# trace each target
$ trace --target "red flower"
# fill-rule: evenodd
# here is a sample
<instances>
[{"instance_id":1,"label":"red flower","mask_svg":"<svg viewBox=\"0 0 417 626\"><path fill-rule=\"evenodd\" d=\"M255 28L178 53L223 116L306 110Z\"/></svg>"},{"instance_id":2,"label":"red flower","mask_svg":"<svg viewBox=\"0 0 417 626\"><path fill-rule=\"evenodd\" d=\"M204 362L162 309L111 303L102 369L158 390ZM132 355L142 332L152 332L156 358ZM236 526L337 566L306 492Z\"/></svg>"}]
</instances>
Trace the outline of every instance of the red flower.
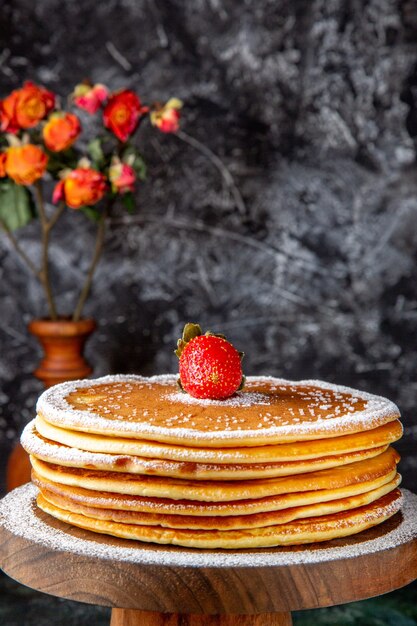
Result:
<instances>
[{"instance_id":1,"label":"red flower","mask_svg":"<svg viewBox=\"0 0 417 626\"><path fill-rule=\"evenodd\" d=\"M137 128L140 118L149 110L148 107L142 107L140 100L136 94L130 90L124 90L112 95L108 101L103 114L104 125L115 134L115 136L123 142L126 142L129 137Z\"/></svg>"},{"instance_id":2,"label":"red flower","mask_svg":"<svg viewBox=\"0 0 417 626\"><path fill-rule=\"evenodd\" d=\"M91 114L95 114L108 97L109 91L105 86L99 83L92 85L82 83L76 86L73 95L73 100L75 105Z\"/></svg>"},{"instance_id":3,"label":"red flower","mask_svg":"<svg viewBox=\"0 0 417 626\"><path fill-rule=\"evenodd\" d=\"M77 209L83 206L93 205L100 201L107 189L104 175L97 171L89 167L79 167L69 172L56 186L53 193L53 202L56 203L61 200L65 201L66 205L72 208Z\"/></svg>"},{"instance_id":4,"label":"red flower","mask_svg":"<svg viewBox=\"0 0 417 626\"><path fill-rule=\"evenodd\" d=\"M19 130L31 128L37 125L41 120L45 118L55 105L55 95L51 92L29 81L24 84L23 88L14 91L0 103L1 130L6 132L15 133Z\"/></svg>"},{"instance_id":5,"label":"red flower","mask_svg":"<svg viewBox=\"0 0 417 626\"><path fill-rule=\"evenodd\" d=\"M6 164L7 154L6 152L2 152L1 154L0 152L0 178L7 176L6 167L5 169Z\"/></svg>"},{"instance_id":6,"label":"red flower","mask_svg":"<svg viewBox=\"0 0 417 626\"><path fill-rule=\"evenodd\" d=\"M132 166L127 163L123 163L118 159L113 159L111 166L109 169L109 179L111 183L113 191L123 194L129 192L133 193L136 179L136 175Z\"/></svg>"},{"instance_id":7,"label":"red flower","mask_svg":"<svg viewBox=\"0 0 417 626\"><path fill-rule=\"evenodd\" d=\"M179 111L183 105L182 101L176 98L171 98L164 106L156 105L150 114L151 123L165 133L174 133L178 131L179 127L180 112Z\"/></svg>"},{"instance_id":8,"label":"red flower","mask_svg":"<svg viewBox=\"0 0 417 626\"><path fill-rule=\"evenodd\" d=\"M58 112L51 115L43 129L43 138L46 146L50 151L59 152L65 150L71 146L77 139L81 131L81 126L78 118L75 114L62 112Z\"/></svg>"}]
</instances>

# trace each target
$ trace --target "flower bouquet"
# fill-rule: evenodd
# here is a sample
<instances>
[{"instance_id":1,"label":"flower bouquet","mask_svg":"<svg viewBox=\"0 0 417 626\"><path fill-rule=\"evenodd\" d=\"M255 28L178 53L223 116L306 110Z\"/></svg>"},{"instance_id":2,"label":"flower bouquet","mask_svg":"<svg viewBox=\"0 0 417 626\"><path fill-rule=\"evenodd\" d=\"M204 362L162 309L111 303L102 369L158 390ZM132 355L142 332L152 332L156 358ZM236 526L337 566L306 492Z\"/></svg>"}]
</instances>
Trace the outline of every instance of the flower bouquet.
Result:
<instances>
[{"instance_id":1,"label":"flower bouquet","mask_svg":"<svg viewBox=\"0 0 417 626\"><path fill-rule=\"evenodd\" d=\"M58 96L45 88L27 81L22 88L14 90L0 104L0 227L22 260L42 285L46 298L50 321L59 319L49 272L49 247L51 232L66 209L82 211L97 224L96 242L92 259L72 314L72 321L77 322L81 317L83 308L91 288L93 276L103 248L106 220L118 199L130 213L135 209L134 194L136 181L143 180L146 174L145 162L135 142L138 129L147 118L153 127L165 133L178 132L182 102L174 97L164 105L157 103L145 107L135 92L129 89L111 92L104 85L85 82L76 86L67 100L68 106L64 109ZM14 233L37 216L40 222L41 254L38 262L30 258ZM85 141L82 116L87 121L89 116L94 116L95 133ZM51 199L56 208L51 210L46 201L46 190L50 189L48 181L52 182Z\"/></svg>"}]
</instances>

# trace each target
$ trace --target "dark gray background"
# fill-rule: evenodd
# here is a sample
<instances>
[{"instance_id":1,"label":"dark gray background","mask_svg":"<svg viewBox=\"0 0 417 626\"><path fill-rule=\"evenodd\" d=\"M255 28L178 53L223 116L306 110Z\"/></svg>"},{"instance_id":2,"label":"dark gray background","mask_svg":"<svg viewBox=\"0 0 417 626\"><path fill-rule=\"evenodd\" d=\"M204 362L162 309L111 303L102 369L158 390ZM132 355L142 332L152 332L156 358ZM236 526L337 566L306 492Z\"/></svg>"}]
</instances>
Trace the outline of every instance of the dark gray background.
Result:
<instances>
[{"instance_id":1,"label":"dark gray background","mask_svg":"<svg viewBox=\"0 0 417 626\"><path fill-rule=\"evenodd\" d=\"M149 166L149 178L137 192L138 213L133 218L121 213L113 221L86 314L98 318L99 329L86 350L97 375L114 372L159 373L176 369L172 348L185 320L193 320L225 333L246 355L246 374L265 373L297 378L318 377L389 396L401 406L407 433L399 447L406 486L417 489L415 443L417 436L416 326L417 186L414 139L417 134L417 11L412 1L274 0L196 0L184 2L170 0L79 2L56 0L15 0L2 2L1 95L31 78L64 95L85 76L114 88L133 87L146 102L176 96L184 99L183 131L203 144L198 149L177 137L140 131L140 145ZM30 376L40 356L36 343L25 330L29 320L46 313L41 292L4 239L0 236L0 379L0 436L3 466L8 448L31 416L41 385ZM62 313L69 311L93 244L93 227L80 214L68 211L63 226L57 231L52 250L54 279ZM40 249L36 222L19 234L29 254L36 256ZM219 156L226 169L219 168L211 153Z\"/></svg>"}]
</instances>

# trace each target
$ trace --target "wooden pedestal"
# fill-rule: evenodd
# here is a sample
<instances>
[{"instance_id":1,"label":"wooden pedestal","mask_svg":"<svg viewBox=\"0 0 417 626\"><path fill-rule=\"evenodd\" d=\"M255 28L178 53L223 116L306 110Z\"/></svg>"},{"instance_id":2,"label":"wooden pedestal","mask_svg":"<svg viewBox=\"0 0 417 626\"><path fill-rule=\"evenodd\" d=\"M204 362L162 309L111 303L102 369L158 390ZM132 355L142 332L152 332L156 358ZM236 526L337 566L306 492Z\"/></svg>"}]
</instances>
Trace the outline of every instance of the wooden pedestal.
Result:
<instances>
[{"instance_id":1,"label":"wooden pedestal","mask_svg":"<svg viewBox=\"0 0 417 626\"><path fill-rule=\"evenodd\" d=\"M147 612L125 609L113 609L112 612L110 626L292 626L291 613L275 613L252 615L206 615L196 614L192 615L180 614L165 614L153 612Z\"/></svg>"},{"instance_id":2,"label":"wooden pedestal","mask_svg":"<svg viewBox=\"0 0 417 626\"><path fill-rule=\"evenodd\" d=\"M315 545L241 551L204 551L147 544L100 535L76 528L52 518L38 509L34 502L37 491L31 484L13 491L0 502L0 566L7 574L30 587L53 595L83 602L112 607L111 626L291 626L291 611L340 604L382 594L405 585L417 578L417 496L404 491L404 509L382 525L348 538Z\"/></svg>"}]
</instances>

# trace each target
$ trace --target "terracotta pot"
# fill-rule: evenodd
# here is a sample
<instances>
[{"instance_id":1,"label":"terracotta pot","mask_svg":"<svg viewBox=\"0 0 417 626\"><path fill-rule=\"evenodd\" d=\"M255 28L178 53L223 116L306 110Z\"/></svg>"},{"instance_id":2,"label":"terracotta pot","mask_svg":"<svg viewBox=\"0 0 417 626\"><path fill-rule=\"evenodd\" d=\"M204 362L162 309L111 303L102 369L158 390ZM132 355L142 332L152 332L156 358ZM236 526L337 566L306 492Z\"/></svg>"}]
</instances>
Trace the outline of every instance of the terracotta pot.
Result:
<instances>
[{"instance_id":1,"label":"terracotta pot","mask_svg":"<svg viewBox=\"0 0 417 626\"><path fill-rule=\"evenodd\" d=\"M87 377L93 370L85 360L83 356L84 344L96 327L95 321L91 319L86 319L75 322L70 320L62 319L55 321L45 319L32 321L29 325L29 331L37 337L44 351L44 357L38 368L34 371L34 375L44 383L45 387L49 387L57 383Z\"/></svg>"},{"instance_id":2,"label":"terracotta pot","mask_svg":"<svg viewBox=\"0 0 417 626\"><path fill-rule=\"evenodd\" d=\"M86 319L75 322L65 319L54 321L45 319L32 321L29 325L29 331L37 337L44 351L44 356L38 368L34 371L34 375L44 383L46 388L58 383L87 377L93 371L83 357L83 350L86 341L96 327L95 321L91 319ZM31 468L28 456L18 442L8 459L6 481L6 486L9 491L29 481L31 476Z\"/></svg>"}]
</instances>

